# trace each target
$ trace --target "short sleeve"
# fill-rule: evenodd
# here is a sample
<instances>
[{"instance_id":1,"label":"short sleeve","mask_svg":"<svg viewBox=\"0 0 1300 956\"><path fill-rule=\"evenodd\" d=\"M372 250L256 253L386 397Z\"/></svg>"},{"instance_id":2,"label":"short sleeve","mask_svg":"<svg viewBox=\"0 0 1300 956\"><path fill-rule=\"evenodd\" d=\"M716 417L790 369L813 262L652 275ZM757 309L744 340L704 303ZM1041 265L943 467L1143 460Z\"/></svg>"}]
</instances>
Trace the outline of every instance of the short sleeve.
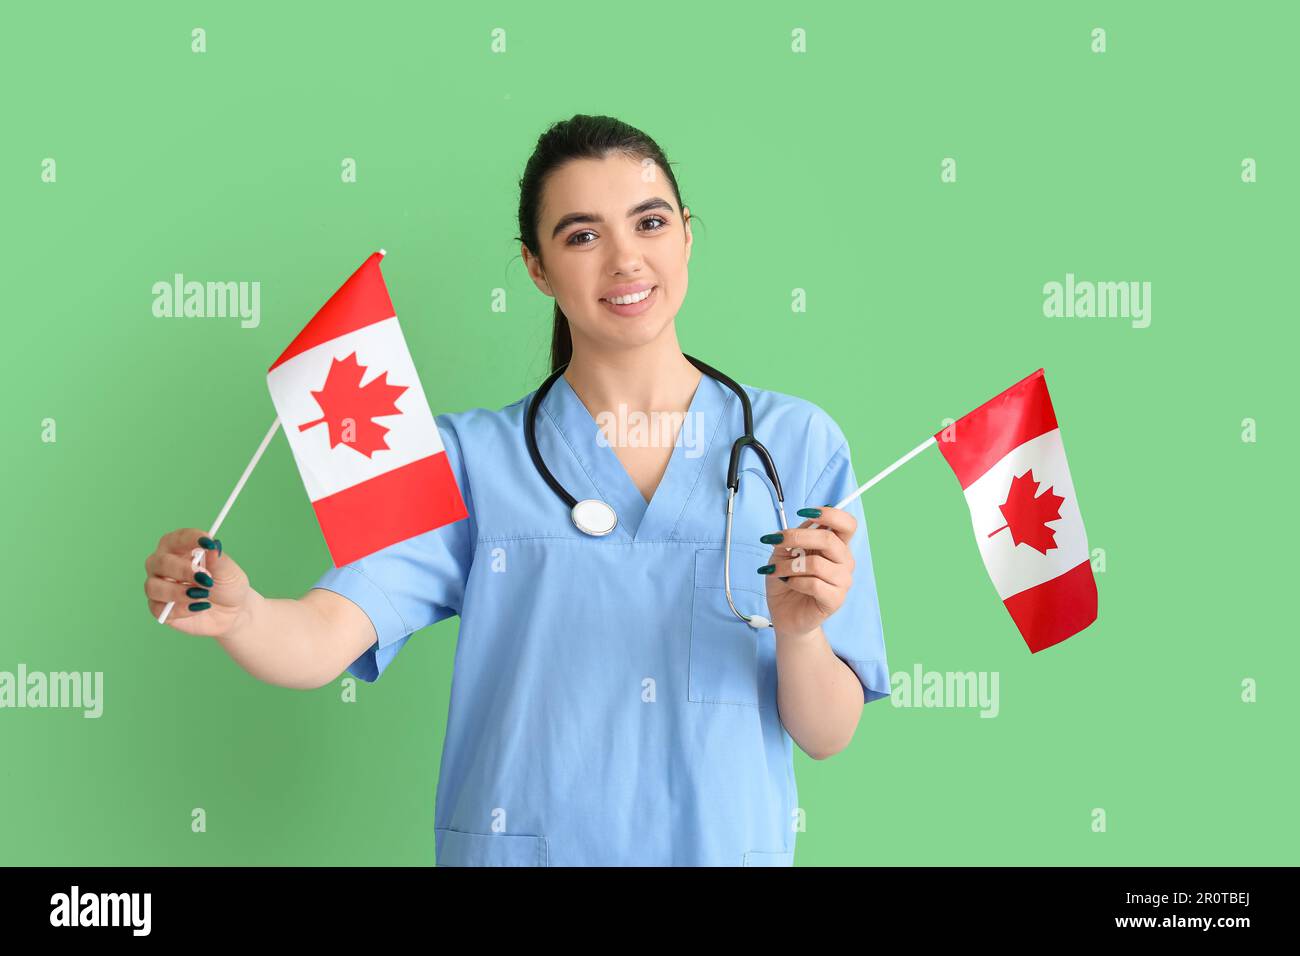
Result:
<instances>
[{"instance_id":1,"label":"short sleeve","mask_svg":"<svg viewBox=\"0 0 1300 956\"><path fill-rule=\"evenodd\" d=\"M844 507L857 521L857 529L849 544L855 562L852 583L844 603L823 622L822 628L832 649L857 675L864 688L864 703L890 696L891 688L873 565L862 501L860 496ZM806 507L832 506L857 489L859 483L851 463L849 446L845 440L833 455L823 471L810 488Z\"/></svg>"},{"instance_id":2,"label":"short sleeve","mask_svg":"<svg viewBox=\"0 0 1300 956\"><path fill-rule=\"evenodd\" d=\"M342 567L330 567L312 587L333 591L356 603L372 621L377 634L377 642L347 668L347 672L367 682L375 682L413 633L460 612L473 554L474 531L473 508L459 440L452 422L442 415L435 420L453 474L470 516L392 545Z\"/></svg>"}]
</instances>

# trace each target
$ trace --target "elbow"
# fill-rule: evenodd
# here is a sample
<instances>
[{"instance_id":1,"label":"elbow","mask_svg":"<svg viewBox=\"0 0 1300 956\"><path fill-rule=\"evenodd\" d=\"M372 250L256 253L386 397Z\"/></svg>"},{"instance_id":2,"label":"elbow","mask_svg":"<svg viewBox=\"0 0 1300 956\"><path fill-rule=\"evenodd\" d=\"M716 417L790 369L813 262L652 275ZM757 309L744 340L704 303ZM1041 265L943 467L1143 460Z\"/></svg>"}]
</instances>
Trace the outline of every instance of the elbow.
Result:
<instances>
[{"instance_id":1,"label":"elbow","mask_svg":"<svg viewBox=\"0 0 1300 956\"><path fill-rule=\"evenodd\" d=\"M860 720L861 710L859 710L848 731L846 736L842 737L840 741L824 748L813 751L808 751L810 756L816 760L825 760L845 750L852 741Z\"/></svg>"},{"instance_id":2,"label":"elbow","mask_svg":"<svg viewBox=\"0 0 1300 956\"><path fill-rule=\"evenodd\" d=\"M348 675L345 670L346 665L339 667L332 665L323 666L322 662L316 661L304 667L263 670L258 672L248 671L254 677L263 682L280 688L301 691L312 691L321 689Z\"/></svg>"},{"instance_id":3,"label":"elbow","mask_svg":"<svg viewBox=\"0 0 1300 956\"><path fill-rule=\"evenodd\" d=\"M853 734L850 732L849 736L840 743L830 745L823 748L804 748L806 753L813 759L820 761L825 760L843 751L851 743Z\"/></svg>"},{"instance_id":4,"label":"elbow","mask_svg":"<svg viewBox=\"0 0 1300 956\"><path fill-rule=\"evenodd\" d=\"M809 752L809 755L812 759L820 761L825 760L839 753L847 747L847 742L843 745L818 751Z\"/></svg>"},{"instance_id":5,"label":"elbow","mask_svg":"<svg viewBox=\"0 0 1300 956\"><path fill-rule=\"evenodd\" d=\"M308 691L321 689L352 676L345 667L337 669L330 668L304 675L301 680L291 685L294 689Z\"/></svg>"},{"instance_id":6,"label":"elbow","mask_svg":"<svg viewBox=\"0 0 1300 956\"><path fill-rule=\"evenodd\" d=\"M308 674L278 675L259 678L264 682L283 689L303 691L314 691L326 686L334 681L334 676L322 675L314 673Z\"/></svg>"}]
</instances>

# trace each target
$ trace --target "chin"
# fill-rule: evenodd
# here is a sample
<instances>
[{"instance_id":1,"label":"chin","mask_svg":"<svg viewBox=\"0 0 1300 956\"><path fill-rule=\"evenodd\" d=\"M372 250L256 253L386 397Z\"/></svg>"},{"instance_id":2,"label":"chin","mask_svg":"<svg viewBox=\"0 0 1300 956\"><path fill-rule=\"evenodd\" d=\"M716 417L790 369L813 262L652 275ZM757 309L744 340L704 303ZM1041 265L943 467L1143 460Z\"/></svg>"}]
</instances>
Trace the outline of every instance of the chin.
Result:
<instances>
[{"instance_id":1,"label":"chin","mask_svg":"<svg viewBox=\"0 0 1300 956\"><path fill-rule=\"evenodd\" d=\"M628 318L620 318L603 315L595 317L582 324L582 330L587 337L608 346L623 348L648 344L659 338L672 323L671 319L666 320L652 311L646 315Z\"/></svg>"},{"instance_id":2,"label":"chin","mask_svg":"<svg viewBox=\"0 0 1300 956\"><path fill-rule=\"evenodd\" d=\"M658 340L671 325L671 321L658 320L652 317L646 317L641 320L630 320L627 325L610 331L621 345L634 347L648 345Z\"/></svg>"}]
</instances>

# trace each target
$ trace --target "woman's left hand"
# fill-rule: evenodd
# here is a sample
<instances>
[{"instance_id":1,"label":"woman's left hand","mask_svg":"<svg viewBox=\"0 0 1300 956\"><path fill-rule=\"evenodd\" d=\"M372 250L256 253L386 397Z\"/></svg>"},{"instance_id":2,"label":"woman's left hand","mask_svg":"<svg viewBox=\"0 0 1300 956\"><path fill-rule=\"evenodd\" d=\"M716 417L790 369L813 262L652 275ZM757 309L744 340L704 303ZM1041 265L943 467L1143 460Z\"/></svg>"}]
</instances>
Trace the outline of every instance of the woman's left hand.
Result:
<instances>
[{"instance_id":1,"label":"woman's left hand","mask_svg":"<svg viewBox=\"0 0 1300 956\"><path fill-rule=\"evenodd\" d=\"M782 536L765 568L773 568L765 575L768 607L776 633L783 637L801 636L816 629L843 604L850 586L855 562L848 544L856 529L856 519L846 511L827 506L820 508L820 516L806 520L797 528L774 532Z\"/></svg>"}]
</instances>

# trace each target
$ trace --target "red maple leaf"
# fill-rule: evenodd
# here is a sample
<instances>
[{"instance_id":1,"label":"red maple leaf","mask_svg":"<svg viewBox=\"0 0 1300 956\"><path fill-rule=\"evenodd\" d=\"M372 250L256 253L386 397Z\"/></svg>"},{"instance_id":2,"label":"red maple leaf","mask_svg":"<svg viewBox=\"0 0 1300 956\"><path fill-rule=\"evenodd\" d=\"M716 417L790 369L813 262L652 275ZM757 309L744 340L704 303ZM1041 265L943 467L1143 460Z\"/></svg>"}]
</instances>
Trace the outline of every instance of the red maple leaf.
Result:
<instances>
[{"instance_id":1,"label":"red maple leaf","mask_svg":"<svg viewBox=\"0 0 1300 956\"><path fill-rule=\"evenodd\" d=\"M1034 479L1031 468L1026 473L1013 478L1006 501L999 507L1007 523L990 533L990 537L1000 531L1009 528L1013 541L1013 546L1024 542L1046 556L1047 551L1057 547L1054 538L1055 530L1046 526L1046 522L1060 519L1059 507L1065 498L1052 492L1050 487L1035 498L1040 483Z\"/></svg>"},{"instance_id":2,"label":"red maple leaf","mask_svg":"<svg viewBox=\"0 0 1300 956\"><path fill-rule=\"evenodd\" d=\"M333 359L323 389L311 392L323 414L321 418L298 426L300 431L327 422L331 449L343 443L369 458L378 450L389 450L385 436L390 429L371 420L375 417L402 414L393 403L410 387L387 383L385 371L362 387L360 383L368 366L359 365L355 351L344 360Z\"/></svg>"}]
</instances>

